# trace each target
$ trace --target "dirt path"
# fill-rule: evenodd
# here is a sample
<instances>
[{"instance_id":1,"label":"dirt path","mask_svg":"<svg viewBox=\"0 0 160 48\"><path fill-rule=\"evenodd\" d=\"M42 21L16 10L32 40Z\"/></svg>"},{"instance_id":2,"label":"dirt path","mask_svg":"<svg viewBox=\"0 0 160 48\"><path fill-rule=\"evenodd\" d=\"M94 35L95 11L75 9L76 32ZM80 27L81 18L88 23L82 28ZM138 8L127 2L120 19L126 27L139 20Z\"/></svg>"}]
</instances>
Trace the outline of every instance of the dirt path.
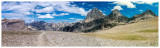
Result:
<instances>
[{"instance_id":1,"label":"dirt path","mask_svg":"<svg viewBox=\"0 0 160 48\"><path fill-rule=\"evenodd\" d=\"M44 42L45 42L44 37L45 32L42 32L38 37L37 41L38 40L39 41L35 42L36 47L37 46L44 46L45 45Z\"/></svg>"}]
</instances>

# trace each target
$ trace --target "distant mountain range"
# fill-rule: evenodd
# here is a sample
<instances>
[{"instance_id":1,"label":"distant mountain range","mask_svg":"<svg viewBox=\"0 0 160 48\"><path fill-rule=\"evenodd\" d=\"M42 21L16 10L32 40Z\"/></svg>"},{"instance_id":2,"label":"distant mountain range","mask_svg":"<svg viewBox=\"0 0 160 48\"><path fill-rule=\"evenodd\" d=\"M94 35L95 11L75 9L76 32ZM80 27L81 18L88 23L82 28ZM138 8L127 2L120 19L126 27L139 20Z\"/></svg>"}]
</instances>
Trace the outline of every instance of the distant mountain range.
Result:
<instances>
[{"instance_id":1,"label":"distant mountain range","mask_svg":"<svg viewBox=\"0 0 160 48\"><path fill-rule=\"evenodd\" d=\"M86 17L83 21L80 21L76 23L57 23L59 24L53 23L47 23L43 21L28 23L25 25L25 22L22 20L17 19L13 19L9 20L10 19L3 19L2 22L2 30L47 30L58 31L73 32L93 32L97 30L106 29L108 29L118 25L124 25L126 24L138 22L138 21L143 20L149 19L155 17L157 17L157 15L156 15L149 9L141 14L135 15L133 17L129 18L123 15L119 12L120 11L116 9L112 11L109 15L105 16L104 16L102 12L96 8L93 9L89 12L88 13Z\"/></svg>"}]
</instances>

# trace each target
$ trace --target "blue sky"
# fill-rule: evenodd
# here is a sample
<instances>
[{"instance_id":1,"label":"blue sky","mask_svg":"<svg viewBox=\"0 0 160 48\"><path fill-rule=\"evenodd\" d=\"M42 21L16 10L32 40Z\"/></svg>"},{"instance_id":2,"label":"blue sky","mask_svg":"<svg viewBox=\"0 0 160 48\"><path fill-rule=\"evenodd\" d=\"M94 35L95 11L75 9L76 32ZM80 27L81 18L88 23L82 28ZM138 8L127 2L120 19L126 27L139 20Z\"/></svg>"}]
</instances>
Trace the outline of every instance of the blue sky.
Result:
<instances>
[{"instance_id":1,"label":"blue sky","mask_svg":"<svg viewBox=\"0 0 160 48\"><path fill-rule=\"evenodd\" d=\"M16 1L3 1L2 4L2 20L3 18L14 19L20 19L25 20L26 23L29 23L35 21L40 21L42 20L49 23L67 22L77 22L83 20L86 16L89 11L95 7L99 9L104 15L106 15L110 14L112 10L116 9L120 10L120 11L124 16L131 17L137 14L140 14L148 9L151 9L157 16L158 14L158 2L151 1L145 2L147 1L104 1L99 2L95 1L96 2L92 1L83 2L81 1L20 1L22 2Z\"/></svg>"}]
</instances>

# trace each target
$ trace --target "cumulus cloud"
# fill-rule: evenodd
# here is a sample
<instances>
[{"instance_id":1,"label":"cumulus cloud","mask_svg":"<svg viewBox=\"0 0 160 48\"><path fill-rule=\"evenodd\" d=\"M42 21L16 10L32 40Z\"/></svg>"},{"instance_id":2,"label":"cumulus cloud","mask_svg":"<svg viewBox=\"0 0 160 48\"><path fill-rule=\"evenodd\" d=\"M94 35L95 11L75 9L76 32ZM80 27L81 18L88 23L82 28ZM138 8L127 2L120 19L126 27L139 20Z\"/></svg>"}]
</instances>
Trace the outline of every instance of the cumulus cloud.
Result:
<instances>
[{"instance_id":1,"label":"cumulus cloud","mask_svg":"<svg viewBox=\"0 0 160 48\"><path fill-rule=\"evenodd\" d=\"M54 11L53 7L49 6L51 7L46 7L42 9L37 9L35 10L37 14L38 13L49 13L53 11Z\"/></svg>"},{"instance_id":2,"label":"cumulus cloud","mask_svg":"<svg viewBox=\"0 0 160 48\"><path fill-rule=\"evenodd\" d=\"M25 15L23 16L33 14L29 11L33 11L33 10L35 6L34 4L30 4L29 2L23 2L19 4L18 3L13 1L14 2L10 2L2 3L2 11L11 11L15 13Z\"/></svg>"},{"instance_id":3,"label":"cumulus cloud","mask_svg":"<svg viewBox=\"0 0 160 48\"><path fill-rule=\"evenodd\" d=\"M61 13L59 14L53 13L52 16L60 16L69 15L69 13Z\"/></svg>"},{"instance_id":4,"label":"cumulus cloud","mask_svg":"<svg viewBox=\"0 0 160 48\"><path fill-rule=\"evenodd\" d=\"M2 11L11 11L15 13L25 15L23 16L29 15L33 15L33 12L40 13L51 13L55 11L67 12L70 13L79 14L83 16L85 16L87 13L88 12L84 10L84 9L72 4L71 3L73 2L65 1L55 1L51 2L45 1L47 2L43 1L45 2L39 1L31 2L27 1L23 2L22 1L20 2L12 1L8 1L4 3L3 1L2 6ZM40 9L36 9L37 5L38 6L44 7Z\"/></svg>"},{"instance_id":5,"label":"cumulus cloud","mask_svg":"<svg viewBox=\"0 0 160 48\"><path fill-rule=\"evenodd\" d=\"M39 13L37 18L55 18L49 14L41 15L39 15Z\"/></svg>"},{"instance_id":6,"label":"cumulus cloud","mask_svg":"<svg viewBox=\"0 0 160 48\"><path fill-rule=\"evenodd\" d=\"M159 1L132 1L133 3L142 4L148 4L153 5L151 4L155 3Z\"/></svg>"},{"instance_id":7,"label":"cumulus cloud","mask_svg":"<svg viewBox=\"0 0 160 48\"><path fill-rule=\"evenodd\" d=\"M122 6L114 6L114 7L111 11L116 9L118 10L122 10L124 9L120 7Z\"/></svg>"},{"instance_id":8,"label":"cumulus cloud","mask_svg":"<svg viewBox=\"0 0 160 48\"><path fill-rule=\"evenodd\" d=\"M112 3L115 4L122 6L127 6L127 8L136 8L136 4L135 6L131 1L117 1Z\"/></svg>"},{"instance_id":9,"label":"cumulus cloud","mask_svg":"<svg viewBox=\"0 0 160 48\"><path fill-rule=\"evenodd\" d=\"M14 17L23 17L23 15L22 14L12 13L2 13L2 16L6 16L7 18L7 16Z\"/></svg>"},{"instance_id":10,"label":"cumulus cloud","mask_svg":"<svg viewBox=\"0 0 160 48\"><path fill-rule=\"evenodd\" d=\"M68 18L71 19L76 19L74 18Z\"/></svg>"}]
</instances>

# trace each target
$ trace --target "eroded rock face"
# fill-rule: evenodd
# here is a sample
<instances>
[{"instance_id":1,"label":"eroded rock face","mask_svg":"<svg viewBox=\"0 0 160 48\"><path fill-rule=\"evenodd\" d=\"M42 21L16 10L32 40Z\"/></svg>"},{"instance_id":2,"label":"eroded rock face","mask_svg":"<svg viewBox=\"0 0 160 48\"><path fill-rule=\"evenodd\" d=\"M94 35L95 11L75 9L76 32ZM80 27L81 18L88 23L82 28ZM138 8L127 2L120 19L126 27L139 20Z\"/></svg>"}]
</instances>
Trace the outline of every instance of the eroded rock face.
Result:
<instances>
[{"instance_id":1,"label":"eroded rock face","mask_svg":"<svg viewBox=\"0 0 160 48\"><path fill-rule=\"evenodd\" d=\"M15 30L17 31L18 30L24 30L25 28L25 21L24 20L16 19L3 19L2 22L2 30L6 31L7 30L12 30L10 31Z\"/></svg>"},{"instance_id":2,"label":"eroded rock face","mask_svg":"<svg viewBox=\"0 0 160 48\"><path fill-rule=\"evenodd\" d=\"M84 20L85 22L89 22L94 20L97 19L104 18L103 13L99 10L96 8L93 9L89 12L88 13L85 19Z\"/></svg>"},{"instance_id":3,"label":"eroded rock face","mask_svg":"<svg viewBox=\"0 0 160 48\"><path fill-rule=\"evenodd\" d=\"M144 20L149 19L155 17L157 17L157 15L149 9L147 10L141 14L135 15L134 16L130 18L131 22L137 22L141 20Z\"/></svg>"},{"instance_id":4,"label":"eroded rock face","mask_svg":"<svg viewBox=\"0 0 160 48\"><path fill-rule=\"evenodd\" d=\"M128 18L120 13L119 10L116 9L112 11L109 15L105 16L105 19L107 19L113 22L122 23L127 23L129 18Z\"/></svg>"}]
</instances>

